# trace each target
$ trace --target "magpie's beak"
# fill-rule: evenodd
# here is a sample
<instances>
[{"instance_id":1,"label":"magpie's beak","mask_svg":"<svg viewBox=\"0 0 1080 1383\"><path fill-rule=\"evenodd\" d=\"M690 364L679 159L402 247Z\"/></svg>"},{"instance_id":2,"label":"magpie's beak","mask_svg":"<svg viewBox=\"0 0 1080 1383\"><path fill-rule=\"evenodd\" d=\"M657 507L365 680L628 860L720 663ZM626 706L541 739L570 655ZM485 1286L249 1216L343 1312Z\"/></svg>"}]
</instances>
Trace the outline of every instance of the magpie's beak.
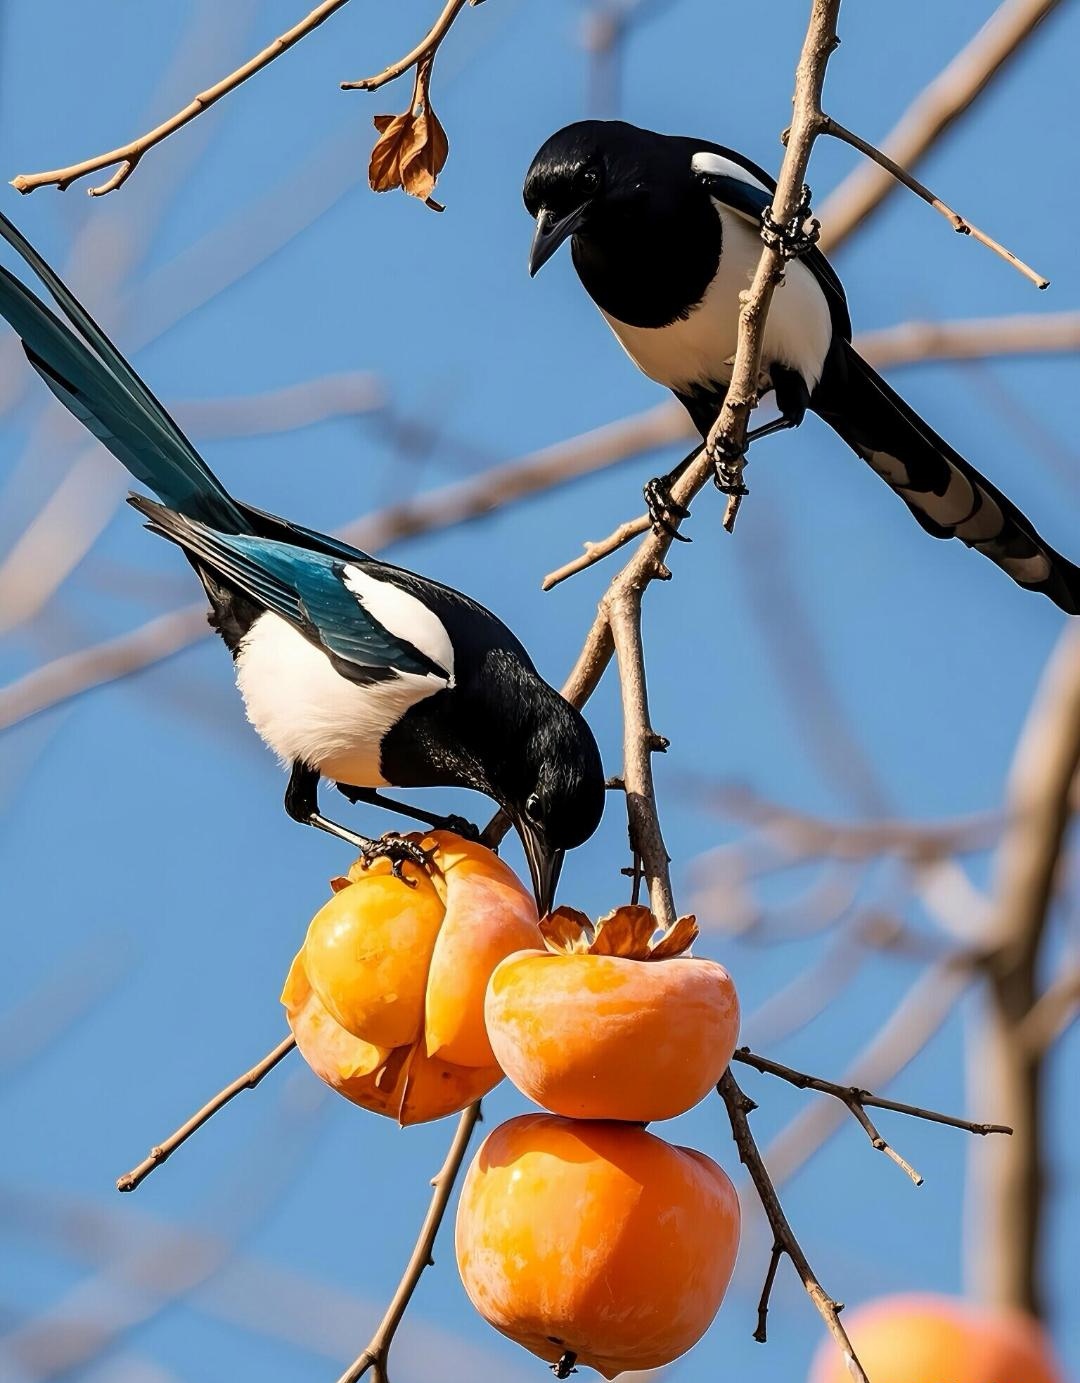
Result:
<instances>
[{"instance_id":1,"label":"magpie's beak","mask_svg":"<svg viewBox=\"0 0 1080 1383\"><path fill-rule=\"evenodd\" d=\"M542 919L551 911L565 853L562 849L551 851L540 834L528 823L524 823L519 828L530 870L538 912Z\"/></svg>"},{"instance_id":2,"label":"magpie's beak","mask_svg":"<svg viewBox=\"0 0 1080 1383\"><path fill-rule=\"evenodd\" d=\"M561 218L556 218L554 214L545 208L541 208L536 219L536 229L531 248L529 262L529 277L534 276L565 240L579 228L590 206L590 202L586 202Z\"/></svg>"}]
</instances>

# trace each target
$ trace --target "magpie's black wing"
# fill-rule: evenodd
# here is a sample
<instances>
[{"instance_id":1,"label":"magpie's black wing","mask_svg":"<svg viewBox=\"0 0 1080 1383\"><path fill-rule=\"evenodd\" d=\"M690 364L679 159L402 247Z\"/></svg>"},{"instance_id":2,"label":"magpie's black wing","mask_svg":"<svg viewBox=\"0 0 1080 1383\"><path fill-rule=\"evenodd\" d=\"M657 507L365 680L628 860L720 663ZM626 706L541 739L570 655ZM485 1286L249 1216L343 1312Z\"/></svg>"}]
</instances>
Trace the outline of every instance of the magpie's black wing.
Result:
<instances>
[{"instance_id":1,"label":"magpie's black wing","mask_svg":"<svg viewBox=\"0 0 1080 1383\"><path fill-rule=\"evenodd\" d=\"M763 169L736 151L705 141L688 141L686 146L693 148L691 164L694 175L704 184L715 199L735 212L759 225L766 208L771 207L776 181ZM818 281L829 305L834 332L845 340L851 340L851 324L845 294L840 280L822 252L814 246L800 258Z\"/></svg>"},{"instance_id":2,"label":"magpie's black wing","mask_svg":"<svg viewBox=\"0 0 1080 1383\"><path fill-rule=\"evenodd\" d=\"M252 534L223 534L143 497L131 495L129 502L148 518L150 529L173 541L247 596L282 618L328 653L338 671L355 682L368 683L385 679L396 673L433 674L448 681L451 673L401 635L393 633L366 607L360 595L347 587L351 564L328 554Z\"/></svg>"}]
</instances>

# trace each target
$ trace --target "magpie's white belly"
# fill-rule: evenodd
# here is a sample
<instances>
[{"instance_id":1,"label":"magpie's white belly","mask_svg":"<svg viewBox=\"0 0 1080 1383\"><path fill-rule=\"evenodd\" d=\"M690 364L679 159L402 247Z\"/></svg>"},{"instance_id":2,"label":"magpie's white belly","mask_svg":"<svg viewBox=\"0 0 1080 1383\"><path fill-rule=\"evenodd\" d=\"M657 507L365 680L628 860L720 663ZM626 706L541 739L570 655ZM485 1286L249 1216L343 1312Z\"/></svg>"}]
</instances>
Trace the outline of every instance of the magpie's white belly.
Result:
<instances>
[{"instance_id":1,"label":"magpie's white belly","mask_svg":"<svg viewBox=\"0 0 1080 1383\"><path fill-rule=\"evenodd\" d=\"M689 392L695 384L729 383L737 341L740 293L750 286L763 247L756 228L749 221L714 202L722 223L723 246L718 272L702 300L687 317L660 328L633 327L603 314L625 350L642 371L657 382L680 392ZM811 390L818 383L832 336L832 324L827 302L811 271L797 259L787 264L784 281L775 291L766 323L762 360L766 386L769 366L776 361L799 371Z\"/></svg>"},{"instance_id":2,"label":"magpie's white belly","mask_svg":"<svg viewBox=\"0 0 1080 1383\"><path fill-rule=\"evenodd\" d=\"M362 686L336 673L328 657L280 616L267 612L257 619L240 645L236 662L237 680L251 725L285 764L300 760L316 768L325 777L359 787L387 786L381 771L380 752L382 738L410 707L448 686L450 678L397 672L390 679Z\"/></svg>"}]
</instances>

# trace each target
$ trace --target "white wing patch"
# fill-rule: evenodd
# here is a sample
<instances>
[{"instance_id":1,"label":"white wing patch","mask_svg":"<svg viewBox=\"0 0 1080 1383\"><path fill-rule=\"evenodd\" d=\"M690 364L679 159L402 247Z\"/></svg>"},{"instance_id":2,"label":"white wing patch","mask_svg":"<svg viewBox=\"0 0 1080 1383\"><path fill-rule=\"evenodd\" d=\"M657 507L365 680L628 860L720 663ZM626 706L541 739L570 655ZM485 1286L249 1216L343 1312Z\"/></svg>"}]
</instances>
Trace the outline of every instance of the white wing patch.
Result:
<instances>
[{"instance_id":1,"label":"white wing patch","mask_svg":"<svg viewBox=\"0 0 1080 1383\"><path fill-rule=\"evenodd\" d=\"M344 584L366 610L391 634L410 643L445 671L449 688L454 686L454 652L452 643L445 627L435 614L420 601L401 588L389 582L379 580L354 565L346 565L343 574Z\"/></svg>"},{"instance_id":2,"label":"white wing patch","mask_svg":"<svg viewBox=\"0 0 1080 1383\"><path fill-rule=\"evenodd\" d=\"M703 151L694 155L691 160L691 172L707 175L731 177L772 195L766 185L741 165L716 153Z\"/></svg>"}]
</instances>

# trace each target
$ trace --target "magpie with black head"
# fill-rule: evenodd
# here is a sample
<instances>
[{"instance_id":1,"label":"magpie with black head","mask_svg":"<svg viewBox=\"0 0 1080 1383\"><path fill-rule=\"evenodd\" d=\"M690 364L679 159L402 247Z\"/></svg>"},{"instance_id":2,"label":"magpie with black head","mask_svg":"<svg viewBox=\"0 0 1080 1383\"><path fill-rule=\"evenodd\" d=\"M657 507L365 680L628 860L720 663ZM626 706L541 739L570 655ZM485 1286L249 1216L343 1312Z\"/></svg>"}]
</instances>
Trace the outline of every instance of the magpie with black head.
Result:
<instances>
[{"instance_id":1,"label":"magpie with black head","mask_svg":"<svg viewBox=\"0 0 1080 1383\"><path fill-rule=\"evenodd\" d=\"M332 780L348 798L380 804L433 825L464 825L379 796L376 789L458 786L483 792L508 814L524 843L540 913L550 911L564 852L588 839L599 824L606 792L596 741L581 714L540 677L522 644L498 618L470 598L444 585L376 559L345 542L259 510L231 497L137 374L58 277L12 224L0 215L0 235L15 248L51 294L71 328L10 273L0 266L0 311L22 339L25 355L55 396L162 502L135 495L128 501L146 518L149 529L179 545L200 579L212 609L207 618L228 646L250 723L292 771L284 803L291 816L351 842L369 859L388 855L399 875L403 861L425 862L419 849L395 834L377 840L357 835L320 814L317 794L320 776Z\"/></svg>"},{"instance_id":2,"label":"magpie with black head","mask_svg":"<svg viewBox=\"0 0 1080 1383\"><path fill-rule=\"evenodd\" d=\"M780 418L748 433L748 441L801 423L808 409L822 418L899 495L925 530L936 538L957 538L994 562L1022 587L1043 593L1071 615L1080 612L1080 568L1055 551L1014 504L935 432L854 350L844 287L805 227L807 206L794 227L773 227L770 212L775 182L765 171L735 151L707 141L655 133L623 122L588 120L568 126L547 139L532 162L524 186L525 205L537 224L528 268L534 275L568 238L577 275L627 353L645 374L673 391L704 439L715 422L730 381L737 341L740 294L749 287L761 253L763 223L791 256L767 317L758 391L773 393ZM645 487L654 522L671 529L671 485L697 453L697 449L675 470ZM716 455L717 482L722 490L732 487L731 458Z\"/></svg>"}]
</instances>

